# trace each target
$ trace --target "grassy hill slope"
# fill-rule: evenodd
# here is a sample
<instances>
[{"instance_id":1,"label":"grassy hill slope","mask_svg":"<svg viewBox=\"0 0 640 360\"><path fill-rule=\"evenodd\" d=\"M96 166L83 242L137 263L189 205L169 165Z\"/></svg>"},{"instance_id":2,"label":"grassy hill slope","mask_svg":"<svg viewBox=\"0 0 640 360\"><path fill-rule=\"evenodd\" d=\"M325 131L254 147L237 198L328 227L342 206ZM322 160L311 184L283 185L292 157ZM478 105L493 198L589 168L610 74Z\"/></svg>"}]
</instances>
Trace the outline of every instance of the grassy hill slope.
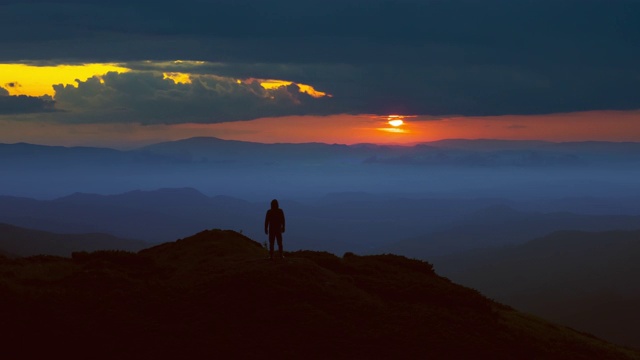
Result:
<instances>
[{"instance_id":1,"label":"grassy hill slope","mask_svg":"<svg viewBox=\"0 0 640 360\"><path fill-rule=\"evenodd\" d=\"M11 260L0 257L0 312L4 354L26 357L43 353L51 356L63 353L68 358L201 358L206 357L325 359L329 358L450 359L455 358L530 359L640 359L639 353L617 347L588 335L532 317L490 300L475 291L455 284L435 274L430 264L393 255L359 256L347 253L341 258L328 253L305 251L290 253L281 261L265 260L266 251L257 243L233 231L209 230L175 242L167 243L135 253L112 251L74 253L72 258L38 257Z\"/></svg>"},{"instance_id":2,"label":"grassy hill slope","mask_svg":"<svg viewBox=\"0 0 640 360\"><path fill-rule=\"evenodd\" d=\"M439 272L459 283L472 287L493 298L522 310L589 332L613 342L640 348L640 312L638 308L640 301L640 284L637 280L640 275L640 230L630 231L585 232L579 231L562 231L553 233L517 246L470 252L433 259Z\"/></svg>"}]
</instances>

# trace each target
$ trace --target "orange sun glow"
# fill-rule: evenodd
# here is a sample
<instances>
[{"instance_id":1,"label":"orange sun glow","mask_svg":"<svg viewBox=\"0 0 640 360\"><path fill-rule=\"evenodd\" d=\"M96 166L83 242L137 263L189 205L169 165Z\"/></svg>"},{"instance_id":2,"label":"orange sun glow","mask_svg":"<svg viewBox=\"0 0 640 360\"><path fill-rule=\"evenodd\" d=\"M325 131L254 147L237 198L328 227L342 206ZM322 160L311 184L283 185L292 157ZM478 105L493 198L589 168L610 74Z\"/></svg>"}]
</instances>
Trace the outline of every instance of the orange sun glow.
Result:
<instances>
[{"instance_id":1,"label":"orange sun glow","mask_svg":"<svg viewBox=\"0 0 640 360\"><path fill-rule=\"evenodd\" d=\"M387 118L388 122L387 123L392 126L394 127L398 127L404 124L404 120L402 120L406 117L402 115L388 115Z\"/></svg>"}]
</instances>

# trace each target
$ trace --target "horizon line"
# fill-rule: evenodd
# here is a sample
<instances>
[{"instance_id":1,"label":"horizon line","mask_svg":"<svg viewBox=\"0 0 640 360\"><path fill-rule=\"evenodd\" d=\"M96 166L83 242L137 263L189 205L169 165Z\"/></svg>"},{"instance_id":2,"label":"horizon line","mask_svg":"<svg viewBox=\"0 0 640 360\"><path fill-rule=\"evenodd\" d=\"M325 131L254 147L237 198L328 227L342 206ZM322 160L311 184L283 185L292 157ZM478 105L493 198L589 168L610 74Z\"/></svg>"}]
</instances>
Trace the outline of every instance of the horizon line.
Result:
<instances>
[{"instance_id":1,"label":"horizon line","mask_svg":"<svg viewBox=\"0 0 640 360\"><path fill-rule=\"evenodd\" d=\"M379 143L369 142L353 143L349 144L345 143L312 141L304 142L267 142L227 139L211 136L194 136L171 140L162 140L134 146L124 146L90 145L86 144L66 145L50 143L41 143L22 141L10 143L0 142L0 145L27 145L58 148L92 148L107 149L121 151L135 151L144 149L146 147L162 144L182 142L191 140L202 139L215 140L232 143L260 144L267 145L299 145L312 144L332 146L374 146L411 147L428 144L435 144L450 141L462 141L475 142L486 141L508 143L525 143L529 142L553 144L601 143L624 144L640 144L640 141L591 140L571 141L556 141L540 139L511 139L489 138L447 138L436 140L407 143L397 143L393 142Z\"/></svg>"}]
</instances>

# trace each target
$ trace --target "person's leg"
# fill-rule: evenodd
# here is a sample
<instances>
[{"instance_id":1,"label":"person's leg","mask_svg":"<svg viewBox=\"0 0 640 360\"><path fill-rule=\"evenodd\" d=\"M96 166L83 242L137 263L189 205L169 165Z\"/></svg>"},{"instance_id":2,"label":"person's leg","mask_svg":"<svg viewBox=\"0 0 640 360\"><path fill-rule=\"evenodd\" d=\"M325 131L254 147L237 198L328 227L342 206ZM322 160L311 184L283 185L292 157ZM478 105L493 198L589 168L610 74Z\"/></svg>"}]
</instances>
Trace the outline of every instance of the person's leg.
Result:
<instances>
[{"instance_id":1,"label":"person's leg","mask_svg":"<svg viewBox=\"0 0 640 360\"><path fill-rule=\"evenodd\" d=\"M276 235L274 233L270 232L269 233L269 250L270 258L273 259L274 249L274 244Z\"/></svg>"},{"instance_id":2,"label":"person's leg","mask_svg":"<svg viewBox=\"0 0 640 360\"><path fill-rule=\"evenodd\" d=\"M277 240L279 254L280 258L283 258L283 250L282 235L281 233L277 233L275 236Z\"/></svg>"}]
</instances>

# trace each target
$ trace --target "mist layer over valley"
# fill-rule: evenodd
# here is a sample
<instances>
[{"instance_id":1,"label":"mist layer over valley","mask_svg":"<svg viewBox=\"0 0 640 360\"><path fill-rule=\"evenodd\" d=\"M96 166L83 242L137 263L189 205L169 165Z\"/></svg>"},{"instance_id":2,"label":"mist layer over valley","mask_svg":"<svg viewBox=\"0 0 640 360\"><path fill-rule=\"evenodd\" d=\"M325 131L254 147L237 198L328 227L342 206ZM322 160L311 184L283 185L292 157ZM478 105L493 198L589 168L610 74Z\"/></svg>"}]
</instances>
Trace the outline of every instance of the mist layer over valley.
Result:
<instances>
[{"instance_id":1,"label":"mist layer over valley","mask_svg":"<svg viewBox=\"0 0 640 360\"><path fill-rule=\"evenodd\" d=\"M26 144L0 145L1 188L4 196L0 202L0 221L18 226L61 233L99 232L154 243L173 240L210 227L239 230L258 240L262 237L261 223L271 198L279 199L289 218L287 247L324 250L337 253L390 251L421 258L487 246L520 243L557 230L581 230L598 231L636 228L640 212L640 166L640 143L554 143L531 141L451 140L406 147L401 146L302 144L261 144L206 138L191 139L158 144L130 151L95 148L46 147Z\"/></svg>"},{"instance_id":2,"label":"mist layer over valley","mask_svg":"<svg viewBox=\"0 0 640 360\"><path fill-rule=\"evenodd\" d=\"M211 196L228 195L251 201L285 197L295 199L323 196L335 192L351 192L390 193L417 196L458 197L504 197L528 200L543 197L591 196L596 197L625 197L637 190L640 158L640 143L556 143L525 141L451 140L407 146L305 144L264 144L222 140L214 138L193 138L185 140L158 144L131 151L122 151L100 148L71 148L16 144L0 144L0 165L4 171L0 183L3 194L48 199L65 196L76 192L112 194L136 190L191 187Z\"/></svg>"}]
</instances>

